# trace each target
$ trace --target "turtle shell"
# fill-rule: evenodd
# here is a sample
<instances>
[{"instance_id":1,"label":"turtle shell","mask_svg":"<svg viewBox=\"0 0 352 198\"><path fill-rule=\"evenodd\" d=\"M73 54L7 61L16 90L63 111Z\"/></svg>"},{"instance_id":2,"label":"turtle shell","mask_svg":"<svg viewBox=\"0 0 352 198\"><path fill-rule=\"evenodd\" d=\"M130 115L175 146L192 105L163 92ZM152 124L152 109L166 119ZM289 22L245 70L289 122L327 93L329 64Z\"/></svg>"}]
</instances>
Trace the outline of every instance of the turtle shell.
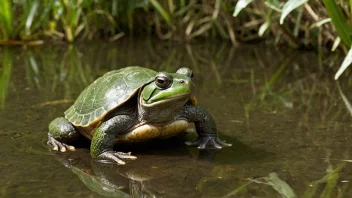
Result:
<instances>
[{"instance_id":1,"label":"turtle shell","mask_svg":"<svg viewBox=\"0 0 352 198\"><path fill-rule=\"evenodd\" d=\"M158 72L149 69L136 66L131 67L128 67L117 70L110 71L101 77L97 79L84 90L79 96L73 105L69 109L65 111L65 118L69 120L73 125L85 127L92 125L105 117L110 112L126 102L128 100L144 85L152 81Z\"/></svg>"}]
</instances>

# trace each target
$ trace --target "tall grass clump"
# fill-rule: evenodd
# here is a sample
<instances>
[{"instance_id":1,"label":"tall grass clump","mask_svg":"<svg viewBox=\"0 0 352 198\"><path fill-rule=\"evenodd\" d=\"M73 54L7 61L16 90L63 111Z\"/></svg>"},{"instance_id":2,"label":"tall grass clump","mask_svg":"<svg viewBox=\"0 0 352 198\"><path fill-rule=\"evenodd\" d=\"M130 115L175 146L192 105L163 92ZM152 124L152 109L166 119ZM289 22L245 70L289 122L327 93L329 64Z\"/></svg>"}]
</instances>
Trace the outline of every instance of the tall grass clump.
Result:
<instances>
[{"instance_id":1,"label":"tall grass clump","mask_svg":"<svg viewBox=\"0 0 352 198\"><path fill-rule=\"evenodd\" d=\"M112 1L96 0L3 0L0 5L1 35L2 40L14 39L19 40L50 39L62 39L71 42L77 39L110 38L121 32L127 34L138 33L144 35L155 35L162 39L192 40L197 37L218 37L229 40L234 43L238 40L243 41L249 41L264 38L268 35L274 37L277 43L281 41L288 42L294 47L315 45L317 37L321 36L319 44L332 46L332 41L336 40L336 31L331 27L333 23L341 38L345 42L346 27L342 29L339 27L344 26L350 22L349 2L328 0L321 1L305 0L290 0L286 1L276 0L226 0L204 1L191 0L187 1L181 0L170 0L166 1L154 0L116 0Z\"/></svg>"},{"instance_id":2,"label":"tall grass clump","mask_svg":"<svg viewBox=\"0 0 352 198\"><path fill-rule=\"evenodd\" d=\"M170 0L166 1L154 0L115 0L111 1L99 0L2 0L0 7L0 44L41 44L43 40L74 42L78 40L107 39L113 41L127 35L156 36L163 40L176 40L188 42L200 38L220 38L231 42L235 44L239 41L245 42L261 40L270 38L277 44L289 45L294 48L314 48L321 52L327 49L335 50L339 48L346 52L347 56L335 78L337 79L352 61L352 51L348 53L352 40L352 1L345 1L325 0L321 1L307 0L221 0L208 1L190 0Z\"/></svg>"},{"instance_id":3,"label":"tall grass clump","mask_svg":"<svg viewBox=\"0 0 352 198\"><path fill-rule=\"evenodd\" d=\"M166 1L154 0L116 0L112 1L98 0L3 0L0 6L0 18L1 22L0 31L2 40L19 40L23 41L34 40L61 40L72 42L76 40L97 39L106 39L115 40L126 34L137 34L145 36L155 35L161 39L190 41L200 37L205 38L222 38L236 44L237 41L252 41L269 37L274 38L277 44L286 43L296 48L301 47L333 46L337 36L332 24L336 27L342 40L346 45L346 28L338 28L349 23L351 10L346 10L350 3L342 1L337 4L334 0L315 1L310 0L290 0L286 1L276 0L222 0L206 1L191 0L187 1L181 0L170 0ZM345 22L338 22L343 17Z\"/></svg>"},{"instance_id":4,"label":"tall grass clump","mask_svg":"<svg viewBox=\"0 0 352 198\"><path fill-rule=\"evenodd\" d=\"M83 40L97 38L115 40L126 34L137 34L145 36L155 35L161 39L189 41L199 37L207 37L220 38L228 40L235 44L237 40L247 41L252 39L248 32L239 19L232 17L232 12L236 2L235 0L226 0L204 1L191 0L187 1L181 0L170 0L166 1L154 0L117 0L111 1L95 0L3 0L0 8L1 18L1 26L0 28L2 44L12 44L14 40L19 41L48 40L61 40L72 42L78 39Z\"/></svg>"},{"instance_id":5,"label":"tall grass clump","mask_svg":"<svg viewBox=\"0 0 352 198\"><path fill-rule=\"evenodd\" d=\"M128 19L126 16L132 15L134 9L145 6L147 1L143 0L125 1L121 0L108 1L98 0L12 0L2 0L0 7L0 34L1 44L22 44L18 41L49 40L64 40L69 42L73 42L79 37L83 39L91 39L94 37L103 37L106 35L112 36L117 32L122 32L121 26L125 23L131 23L132 18Z\"/></svg>"}]
</instances>

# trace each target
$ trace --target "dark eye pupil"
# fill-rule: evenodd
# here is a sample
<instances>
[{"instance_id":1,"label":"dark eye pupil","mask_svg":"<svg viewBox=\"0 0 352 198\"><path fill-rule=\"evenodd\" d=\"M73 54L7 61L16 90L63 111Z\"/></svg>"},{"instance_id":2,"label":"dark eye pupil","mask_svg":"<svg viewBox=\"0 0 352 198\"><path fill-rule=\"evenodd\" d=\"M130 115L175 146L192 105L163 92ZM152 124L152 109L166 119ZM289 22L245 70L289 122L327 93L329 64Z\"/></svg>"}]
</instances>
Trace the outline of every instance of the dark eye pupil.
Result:
<instances>
[{"instance_id":1,"label":"dark eye pupil","mask_svg":"<svg viewBox=\"0 0 352 198\"><path fill-rule=\"evenodd\" d=\"M157 79L157 82L160 84L164 84L165 82L165 80L161 79Z\"/></svg>"},{"instance_id":2,"label":"dark eye pupil","mask_svg":"<svg viewBox=\"0 0 352 198\"><path fill-rule=\"evenodd\" d=\"M170 84L169 78L168 80L166 77L157 77L155 80L156 85L160 88L167 88Z\"/></svg>"}]
</instances>

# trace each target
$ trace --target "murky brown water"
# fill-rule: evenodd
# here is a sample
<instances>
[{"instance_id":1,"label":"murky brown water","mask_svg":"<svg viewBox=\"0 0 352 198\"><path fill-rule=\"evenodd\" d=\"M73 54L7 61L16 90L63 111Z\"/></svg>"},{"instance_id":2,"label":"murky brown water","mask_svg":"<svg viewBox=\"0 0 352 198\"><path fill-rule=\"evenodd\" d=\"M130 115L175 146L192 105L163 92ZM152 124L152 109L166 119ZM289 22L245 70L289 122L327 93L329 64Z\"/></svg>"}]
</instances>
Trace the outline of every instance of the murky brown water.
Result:
<instances>
[{"instance_id":1,"label":"murky brown water","mask_svg":"<svg viewBox=\"0 0 352 198\"><path fill-rule=\"evenodd\" d=\"M333 72L326 66L337 60L333 57L327 57L319 67L319 58L313 53L305 52L292 52L263 45L240 46L235 48L229 45L215 42L206 44L182 45L149 41L139 41L126 39L113 43L96 43L72 46L44 46L29 49L13 48L0 48L0 185L0 197L103 197L271 197L351 197L351 164L347 160L351 160L351 115L346 107L347 100L352 100L352 93L347 79L342 83L340 92L337 84L333 79ZM58 154L50 152L46 144L47 127L49 122L56 117L61 116L85 86L107 71L124 67L129 65L140 65L158 70L175 71L180 67L189 66L195 73L196 93L199 103L211 112L217 123L221 138L233 143L232 148L225 148L217 152L200 152L196 149L183 146L183 140L196 137L186 137L137 145L130 148L138 160L129 162L124 166L96 163L92 162L87 149L83 147L74 153ZM345 95L345 103L342 98L341 93Z\"/></svg>"}]
</instances>

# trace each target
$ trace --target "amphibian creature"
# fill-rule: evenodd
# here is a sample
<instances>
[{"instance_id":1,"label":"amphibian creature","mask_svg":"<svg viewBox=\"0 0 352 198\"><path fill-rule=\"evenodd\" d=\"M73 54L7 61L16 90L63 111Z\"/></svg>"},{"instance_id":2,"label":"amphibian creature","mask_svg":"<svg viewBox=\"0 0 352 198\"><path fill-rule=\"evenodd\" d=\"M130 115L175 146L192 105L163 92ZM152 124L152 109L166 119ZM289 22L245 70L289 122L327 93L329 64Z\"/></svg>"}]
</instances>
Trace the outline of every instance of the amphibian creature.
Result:
<instances>
[{"instance_id":1,"label":"amphibian creature","mask_svg":"<svg viewBox=\"0 0 352 198\"><path fill-rule=\"evenodd\" d=\"M54 119L49 125L48 144L53 150L57 150L63 152L67 150L75 150L74 146L67 145L73 140L77 139L81 134L91 140L91 144L90 151L93 158L101 160L109 160L121 164L126 164L122 159L137 159L129 153L117 152L113 150L114 143L123 142L133 142L146 140L154 138L163 138L177 135L185 131L188 127L189 123L194 123L199 136L197 140L193 142L186 142L187 145L196 146L200 149L211 148L215 148L219 149L225 146L232 146L219 140L217 136L216 125L212 117L206 110L195 104L196 103L192 93L194 89L194 83L192 82L193 72L187 68L180 68L176 73L158 72L145 68L134 66L108 72L96 80L81 93L75 102L69 109L64 112L65 116Z\"/></svg>"}]
</instances>

